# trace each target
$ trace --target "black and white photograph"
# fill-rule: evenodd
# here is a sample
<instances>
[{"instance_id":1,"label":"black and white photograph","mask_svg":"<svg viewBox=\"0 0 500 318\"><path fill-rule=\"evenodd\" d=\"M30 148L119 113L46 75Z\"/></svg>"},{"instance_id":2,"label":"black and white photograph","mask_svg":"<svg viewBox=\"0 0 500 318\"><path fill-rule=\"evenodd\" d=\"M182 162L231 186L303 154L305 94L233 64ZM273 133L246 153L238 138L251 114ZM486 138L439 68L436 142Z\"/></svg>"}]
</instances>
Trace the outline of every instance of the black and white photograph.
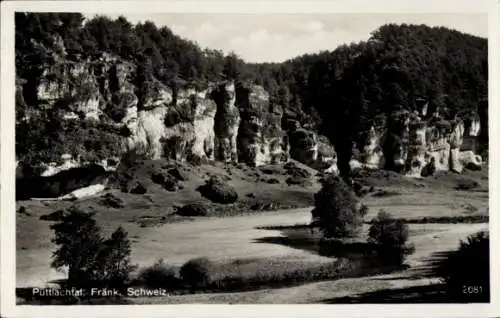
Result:
<instances>
[{"instance_id":1,"label":"black and white photograph","mask_svg":"<svg viewBox=\"0 0 500 318\"><path fill-rule=\"evenodd\" d=\"M490 210L488 12L386 13L381 12L319 13L203 13L201 1L199 12L134 12L115 5L114 12L25 10L13 12L12 50L15 67L11 89L14 105L1 105L13 108L12 168L13 184L1 184L13 193L10 215L15 225L15 287L16 306L223 304L490 304Z\"/></svg>"}]
</instances>

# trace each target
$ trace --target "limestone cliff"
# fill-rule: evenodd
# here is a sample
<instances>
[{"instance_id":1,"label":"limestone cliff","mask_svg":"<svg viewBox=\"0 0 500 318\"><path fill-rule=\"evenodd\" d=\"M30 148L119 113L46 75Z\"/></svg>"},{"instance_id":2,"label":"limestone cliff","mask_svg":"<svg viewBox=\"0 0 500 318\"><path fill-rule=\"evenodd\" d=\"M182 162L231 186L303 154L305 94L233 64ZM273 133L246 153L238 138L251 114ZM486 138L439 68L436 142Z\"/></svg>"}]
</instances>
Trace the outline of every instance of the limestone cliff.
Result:
<instances>
[{"instance_id":1,"label":"limestone cliff","mask_svg":"<svg viewBox=\"0 0 500 318\"><path fill-rule=\"evenodd\" d=\"M351 168L368 168L372 169L383 168L404 172L408 177L420 177L428 175L435 171L449 170L459 172L466 166L477 170L482 163L482 158L475 154L475 140L480 131L480 123L477 115L468 116L463 119L457 117L453 119L444 119L437 111L426 118L426 110L419 112L400 111L392 114L385 120L383 125L371 127L365 138L364 146L361 150L358 158L354 158L351 162ZM464 140L468 142L464 148Z\"/></svg>"},{"instance_id":2,"label":"limestone cliff","mask_svg":"<svg viewBox=\"0 0 500 318\"><path fill-rule=\"evenodd\" d=\"M317 134L316 132L302 128L297 126L289 131L290 149L290 156L296 160L319 170L337 174L338 173L337 160L337 155L334 148L326 137Z\"/></svg>"},{"instance_id":3,"label":"limestone cliff","mask_svg":"<svg viewBox=\"0 0 500 318\"><path fill-rule=\"evenodd\" d=\"M225 81L216 83L204 83L204 89L197 88L191 83L170 87L154 78L149 78L146 88L137 80L137 66L104 52L77 62L67 60L62 55L55 55L53 63L42 66L40 76L34 81L16 81L17 105L36 104L37 108L24 106L22 116L16 119L29 125L35 114L57 112L64 123L59 125L69 127L65 132L54 136L61 145L46 150L55 160L38 162L42 175L53 175L61 171L95 162L109 169L106 159L118 162L122 154L132 151L144 154L153 159L166 157L178 160L218 160L226 162L243 162L253 166L287 161L289 157L323 171L337 173L337 153L328 139L314 131L303 128L299 124L282 126L283 108L271 101L268 91L261 86L246 82ZM434 170L451 170L459 172L465 167L478 168L482 162L481 157L475 154L475 141L482 131L477 113L449 120L436 113L427 115L427 104L417 114L404 110L387 114L380 120L376 120L364 136L364 140L351 161L351 167L374 169L382 168L403 172L412 177L424 176ZM80 128L71 138L73 124ZM18 155L18 161L26 159Z\"/></svg>"},{"instance_id":4,"label":"limestone cliff","mask_svg":"<svg viewBox=\"0 0 500 318\"><path fill-rule=\"evenodd\" d=\"M118 148L111 153L100 154L99 158L87 159L80 156L87 151L89 142L84 140L76 141L61 131L62 149L53 149L55 162L38 161L38 166L46 168L43 174L48 175L90 163L100 163L108 158L118 157L127 152L134 151L155 159L166 157L178 160L219 160L229 162L243 162L254 166L285 161L289 158L287 138L281 128L282 107L270 103L268 93L260 86L249 83L238 83L227 81L220 83L208 83L205 89L196 89L189 85L172 88L152 78L145 91L135 83L137 68L130 64L105 53L79 62L68 62L61 57L52 65L46 66L33 88L36 94L36 102L47 111L57 110L62 121L86 127L89 123L117 138L111 143ZM22 96L24 87L20 80L17 92ZM75 147L66 147L65 142L82 144ZM17 120L31 121L25 115ZM95 139L93 144L101 142ZM18 160L23 161L22 155Z\"/></svg>"}]
</instances>

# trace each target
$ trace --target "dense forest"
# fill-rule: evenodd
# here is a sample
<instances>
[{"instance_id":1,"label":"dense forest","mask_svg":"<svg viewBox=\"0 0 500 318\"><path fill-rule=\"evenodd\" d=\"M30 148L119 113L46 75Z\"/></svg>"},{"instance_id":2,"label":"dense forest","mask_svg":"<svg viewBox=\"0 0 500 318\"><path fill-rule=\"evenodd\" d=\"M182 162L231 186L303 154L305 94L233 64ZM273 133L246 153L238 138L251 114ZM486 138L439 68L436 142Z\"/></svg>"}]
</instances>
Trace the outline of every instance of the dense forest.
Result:
<instances>
[{"instance_id":1,"label":"dense forest","mask_svg":"<svg viewBox=\"0 0 500 318\"><path fill-rule=\"evenodd\" d=\"M114 20L101 15L87 21L80 13L17 13L15 18L16 26L15 44L17 82L26 87L35 85L45 66L53 62L54 55L64 49L66 60L76 61L88 58L100 52L107 52L138 65L133 83L138 88L138 97L148 90L151 79L155 78L174 89L185 86L204 87L210 82L218 82L226 79L254 82L263 86L270 93L272 102L282 106L285 113L282 124L284 129L294 120L329 137L339 153L339 167L348 163L353 142L362 143L363 135L378 119L389 116L398 110L416 110L420 99L427 101L431 110L440 108L442 115L450 117L476 112L487 118L488 47L486 39L441 27L430 27L423 25L385 25L374 31L367 41L338 47L334 50L300 56L281 63L247 64L234 53L225 55L222 51L201 48L195 43L177 36L166 26L159 27L150 22L133 25L122 17ZM24 109L38 107L37 98L30 89L23 89L24 95L17 98L16 107L19 116ZM18 156L28 147L26 134L17 134ZM487 133L481 137L487 142Z\"/></svg>"}]
</instances>

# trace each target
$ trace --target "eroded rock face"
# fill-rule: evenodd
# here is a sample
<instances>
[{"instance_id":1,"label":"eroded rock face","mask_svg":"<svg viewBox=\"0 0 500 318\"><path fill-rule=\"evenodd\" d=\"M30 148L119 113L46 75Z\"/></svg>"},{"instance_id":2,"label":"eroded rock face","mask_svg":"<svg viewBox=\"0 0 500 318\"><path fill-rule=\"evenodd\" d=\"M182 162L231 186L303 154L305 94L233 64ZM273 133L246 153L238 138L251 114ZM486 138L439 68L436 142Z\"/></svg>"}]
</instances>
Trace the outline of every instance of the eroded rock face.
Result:
<instances>
[{"instance_id":1,"label":"eroded rock face","mask_svg":"<svg viewBox=\"0 0 500 318\"><path fill-rule=\"evenodd\" d=\"M464 132L465 136L478 137L481 130L480 118L478 114L473 114L469 116L468 116L463 119L464 125Z\"/></svg>"},{"instance_id":2,"label":"eroded rock face","mask_svg":"<svg viewBox=\"0 0 500 318\"><path fill-rule=\"evenodd\" d=\"M463 151L459 153L459 157L458 160L460 164L464 167L466 167L469 169L476 170L480 170L484 162L483 161L481 156L476 154L472 151Z\"/></svg>"},{"instance_id":3,"label":"eroded rock face","mask_svg":"<svg viewBox=\"0 0 500 318\"><path fill-rule=\"evenodd\" d=\"M367 134L365 144L362 150L360 158L359 163L362 167L370 169L379 169L384 167L385 163L381 144L382 142L382 134L384 133L372 126Z\"/></svg>"},{"instance_id":4,"label":"eroded rock face","mask_svg":"<svg viewBox=\"0 0 500 318\"><path fill-rule=\"evenodd\" d=\"M276 163L287 160L284 152L286 140L283 139L284 135L281 126L282 108L276 105L271 105L269 101L269 94L260 86L252 85L248 87L239 86L237 89L237 97L236 101L240 114L241 121L239 126L237 139L238 155L239 161L254 166L270 163Z\"/></svg>"},{"instance_id":5,"label":"eroded rock face","mask_svg":"<svg viewBox=\"0 0 500 318\"><path fill-rule=\"evenodd\" d=\"M44 67L35 85L16 84L20 102L25 103L24 97L33 99L45 109L57 109L64 113L62 118L69 121L92 121L100 123L103 127L126 132L121 137L123 153L133 150L144 154L153 159L165 157L184 160L194 157L207 160L218 160L226 162L244 162L252 166L287 161L289 156L301 162L321 170L337 173L337 154L329 140L310 130L294 125L282 124L283 108L271 102L269 94L263 87L247 83L243 84L230 81L219 83L208 83L208 88L203 90L186 87L173 89L152 77L144 89L137 86L137 66L108 54L98 54L76 62L65 59L64 46L55 57L55 62ZM405 171L408 176L419 177L426 167L432 166L434 170L448 170L461 171L464 166L479 167L482 161L475 153L475 139L481 132L479 116L475 115L466 116L463 120L446 121L437 116L427 119L427 103L419 114L402 110L391 114L382 124L378 123L371 127L359 152L351 161L351 167L375 169L384 168L397 171ZM77 158L65 158L62 164L40 163L44 168L42 174L48 176L86 164ZM23 114L23 120L29 120L31 110Z\"/></svg>"},{"instance_id":6,"label":"eroded rock face","mask_svg":"<svg viewBox=\"0 0 500 318\"><path fill-rule=\"evenodd\" d=\"M425 123L417 119L409 124L409 141L407 158L406 162L407 166L407 175L417 177L421 176L422 170L427 164L426 150L427 146L426 139L426 130Z\"/></svg>"},{"instance_id":7,"label":"eroded rock face","mask_svg":"<svg viewBox=\"0 0 500 318\"><path fill-rule=\"evenodd\" d=\"M373 127L369 134L368 141L363 149L360 160L353 158L351 165L351 169L375 167L382 167L381 163L385 161L385 168L390 170L403 171L410 177L420 177L434 171L445 170L461 172L466 165L473 169L478 169L482 162L480 156L475 155L474 150L470 149L464 150L464 140L475 137L480 131L479 119L475 116L465 120L458 118L450 120L443 119L437 112L433 114L427 119L422 119L421 114L402 111L389 118L383 134L377 134ZM383 149L383 155L376 151L379 147Z\"/></svg>"},{"instance_id":8,"label":"eroded rock face","mask_svg":"<svg viewBox=\"0 0 500 318\"><path fill-rule=\"evenodd\" d=\"M387 127L383 136L382 150L385 160L385 168L389 170L400 171L404 169L408 152L408 143L409 129L410 115L408 111L403 110L391 114L391 117L387 119Z\"/></svg>"},{"instance_id":9,"label":"eroded rock face","mask_svg":"<svg viewBox=\"0 0 500 318\"><path fill-rule=\"evenodd\" d=\"M322 171L338 174L337 155L333 146L326 137L318 135L314 132L303 128L297 128L289 132L290 146L290 155L293 159Z\"/></svg>"},{"instance_id":10,"label":"eroded rock face","mask_svg":"<svg viewBox=\"0 0 500 318\"><path fill-rule=\"evenodd\" d=\"M281 128L282 109L270 106L268 93L261 86L253 85L236 87L235 83L229 82L204 90L186 89L179 90L175 99L165 92L160 95L166 98L162 101L158 96L155 100L157 106L139 110L136 115L127 113L125 123L132 134L127 141L127 149L136 149L155 159L167 157L179 160L184 160L192 156L202 159L229 162L243 162L255 166L286 160L287 143Z\"/></svg>"},{"instance_id":11,"label":"eroded rock face","mask_svg":"<svg viewBox=\"0 0 500 318\"><path fill-rule=\"evenodd\" d=\"M131 134L128 143L129 149L135 149L153 159L158 159L162 157L166 157L178 160L184 160L190 155L195 155L202 158L212 159L214 151L214 120L216 108L215 103L206 97L207 91L198 92L192 89L188 90L180 90L175 105L170 94L163 92L155 98L157 107L151 107L138 111L136 121L128 120L134 124L130 126ZM162 95L164 100L160 99Z\"/></svg>"},{"instance_id":12,"label":"eroded rock face","mask_svg":"<svg viewBox=\"0 0 500 318\"><path fill-rule=\"evenodd\" d=\"M215 124L214 128L215 134L215 159L226 162L235 162L238 160L237 139L238 131L241 119L239 110L236 105L236 90L234 82L228 82L217 87L212 93L212 98L215 102L217 106L217 111L215 117Z\"/></svg>"},{"instance_id":13,"label":"eroded rock face","mask_svg":"<svg viewBox=\"0 0 500 318\"><path fill-rule=\"evenodd\" d=\"M290 139L290 154L292 158L298 161L308 165L314 164L317 160L318 156L318 145L317 136L315 132L302 128L298 128L289 133Z\"/></svg>"}]
</instances>

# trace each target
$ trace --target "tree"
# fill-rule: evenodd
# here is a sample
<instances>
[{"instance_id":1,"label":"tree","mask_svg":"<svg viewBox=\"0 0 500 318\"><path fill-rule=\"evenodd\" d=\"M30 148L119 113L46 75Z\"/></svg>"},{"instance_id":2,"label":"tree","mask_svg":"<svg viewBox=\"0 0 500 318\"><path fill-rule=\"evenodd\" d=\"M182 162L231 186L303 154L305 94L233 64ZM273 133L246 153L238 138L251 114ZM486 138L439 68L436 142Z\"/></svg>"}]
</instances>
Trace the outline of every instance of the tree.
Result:
<instances>
[{"instance_id":1,"label":"tree","mask_svg":"<svg viewBox=\"0 0 500 318\"><path fill-rule=\"evenodd\" d=\"M243 74L244 63L243 62L235 53L231 53L225 57L225 59L223 73L226 79L233 80L238 80L242 78Z\"/></svg>"},{"instance_id":2,"label":"tree","mask_svg":"<svg viewBox=\"0 0 500 318\"><path fill-rule=\"evenodd\" d=\"M409 230L408 225L401 220L395 219L388 213L382 210L378 214L376 218L372 220L372 224L369 230L369 237L368 241L378 245L379 259L383 260L383 262L393 265L400 265L404 262L404 257L414 252L414 247L406 244L409 236Z\"/></svg>"},{"instance_id":3,"label":"tree","mask_svg":"<svg viewBox=\"0 0 500 318\"><path fill-rule=\"evenodd\" d=\"M150 57L146 55L141 57L137 68L136 81L137 92L136 94L138 98L139 102L139 107L143 107L147 102L147 100L151 97L153 90L153 66Z\"/></svg>"},{"instance_id":4,"label":"tree","mask_svg":"<svg viewBox=\"0 0 500 318\"><path fill-rule=\"evenodd\" d=\"M68 266L68 279L66 285L79 288L102 287L123 287L127 284L129 275L136 267L130 264L130 243L127 237L127 233L120 227L106 240L102 237L100 229L93 218L94 213L84 211L74 206L64 212L58 223L50 225L55 234L53 242L60 247L53 254L52 268L59 269Z\"/></svg>"},{"instance_id":5,"label":"tree","mask_svg":"<svg viewBox=\"0 0 500 318\"><path fill-rule=\"evenodd\" d=\"M60 221L50 227L55 232L55 237L52 241L60 247L53 253L52 267L58 269L68 266L68 276L67 285L77 287L88 287L91 282L95 280L100 265L98 257L103 241L100 230L93 218L94 213L85 212L79 209L73 207L63 215Z\"/></svg>"},{"instance_id":6,"label":"tree","mask_svg":"<svg viewBox=\"0 0 500 318\"><path fill-rule=\"evenodd\" d=\"M102 261L103 270L102 275L98 280L105 282L109 282L110 286L114 287L123 288L128 282L130 273L137 268L130 263L131 244L130 243L127 232L120 226L111 236L109 239L103 242L103 247L99 256L98 259Z\"/></svg>"},{"instance_id":7,"label":"tree","mask_svg":"<svg viewBox=\"0 0 500 318\"><path fill-rule=\"evenodd\" d=\"M351 188L338 176L330 175L323 183L322 189L314 195L315 203L315 207L312 211L312 215L313 221L311 225L320 229L326 238L336 238L353 237L357 235L363 223L363 218L366 213L366 209L362 208Z\"/></svg>"},{"instance_id":8,"label":"tree","mask_svg":"<svg viewBox=\"0 0 500 318\"><path fill-rule=\"evenodd\" d=\"M458 249L449 253L443 258L437 261L434 265L434 273L437 277L441 277L446 289L448 296L454 301L481 302L489 302L490 298L490 260L489 255L490 251L489 236L488 232L479 232L469 236L466 241L461 241Z\"/></svg>"}]
</instances>

